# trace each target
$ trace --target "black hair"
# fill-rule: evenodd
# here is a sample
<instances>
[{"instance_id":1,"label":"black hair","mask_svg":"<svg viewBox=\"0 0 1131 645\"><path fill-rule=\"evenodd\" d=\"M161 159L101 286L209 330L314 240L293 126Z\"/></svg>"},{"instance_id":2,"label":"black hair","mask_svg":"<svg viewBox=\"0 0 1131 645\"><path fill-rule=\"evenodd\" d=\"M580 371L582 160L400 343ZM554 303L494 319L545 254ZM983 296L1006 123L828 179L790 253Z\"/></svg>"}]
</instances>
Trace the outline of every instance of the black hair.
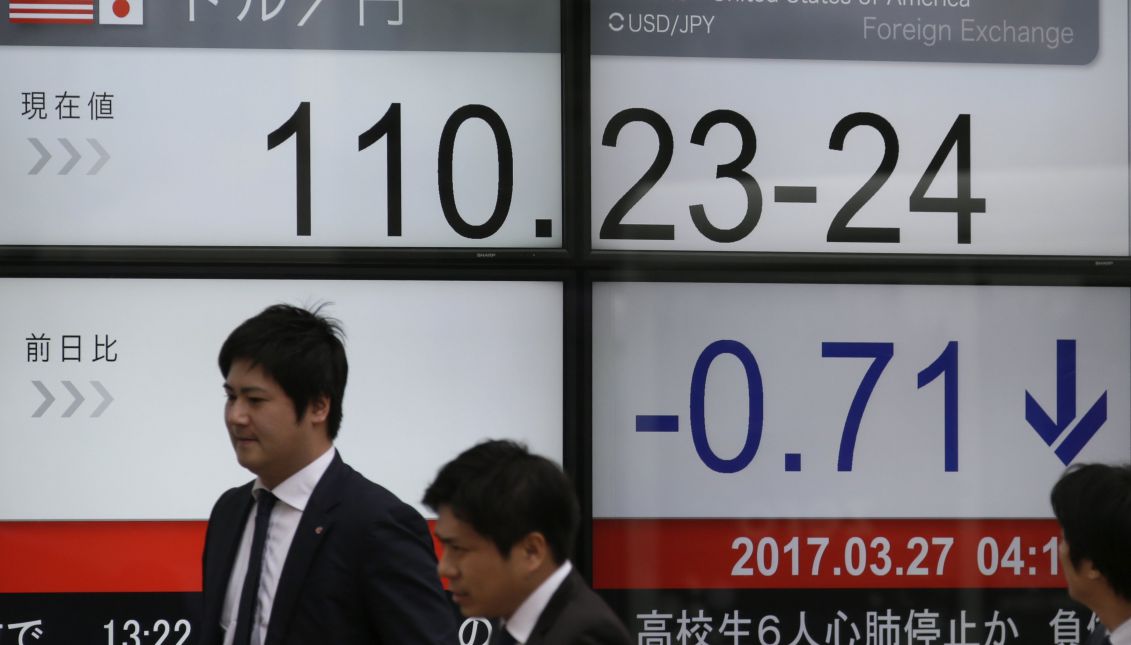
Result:
<instances>
[{"instance_id":1,"label":"black hair","mask_svg":"<svg viewBox=\"0 0 1131 645\"><path fill-rule=\"evenodd\" d=\"M1126 601L1131 601L1131 465L1077 464L1067 470L1053 487L1050 497L1054 513L1064 533L1072 563L1077 566L1084 559L1090 560L1111 586L1114 592Z\"/></svg>"},{"instance_id":2,"label":"black hair","mask_svg":"<svg viewBox=\"0 0 1131 645\"><path fill-rule=\"evenodd\" d=\"M221 347L218 360L221 373L226 378L234 361L245 360L258 367L277 382L293 403L297 420L302 418L309 403L323 394L331 399L327 422L328 436L332 440L337 436L342 416L342 404L348 371L348 366L343 342L344 334L339 321L320 314L322 305L310 310L282 304L269 307L257 315L245 321L232 331Z\"/></svg>"},{"instance_id":3,"label":"black hair","mask_svg":"<svg viewBox=\"0 0 1131 645\"><path fill-rule=\"evenodd\" d=\"M579 524L579 507L569 480L559 467L549 459L530 453L524 445L511 441L494 440L481 443L465 451L443 467L425 493L423 503L434 510L447 505L455 517L470 524L478 533L490 539L504 557L508 557L512 547L531 532L540 532L545 538L557 565L563 563L570 555Z\"/></svg>"}]
</instances>

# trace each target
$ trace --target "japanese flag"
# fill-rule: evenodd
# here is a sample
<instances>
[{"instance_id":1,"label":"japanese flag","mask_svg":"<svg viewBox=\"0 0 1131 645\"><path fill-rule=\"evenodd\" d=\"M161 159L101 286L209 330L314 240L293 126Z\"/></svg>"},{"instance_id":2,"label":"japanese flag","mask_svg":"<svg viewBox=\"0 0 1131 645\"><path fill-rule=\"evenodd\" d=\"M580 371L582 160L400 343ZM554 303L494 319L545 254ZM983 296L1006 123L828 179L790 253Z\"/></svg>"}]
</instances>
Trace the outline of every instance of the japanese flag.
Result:
<instances>
[{"instance_id":1,"label":"japanese flag","mask_svg":"<svg viewBox=\"0 0 1131 645\"><path fill-rule=\"evenodd\" d=\"M99 23L109 25L143 25L143 0L99 0Z\"/></svg>"}]
</instances>

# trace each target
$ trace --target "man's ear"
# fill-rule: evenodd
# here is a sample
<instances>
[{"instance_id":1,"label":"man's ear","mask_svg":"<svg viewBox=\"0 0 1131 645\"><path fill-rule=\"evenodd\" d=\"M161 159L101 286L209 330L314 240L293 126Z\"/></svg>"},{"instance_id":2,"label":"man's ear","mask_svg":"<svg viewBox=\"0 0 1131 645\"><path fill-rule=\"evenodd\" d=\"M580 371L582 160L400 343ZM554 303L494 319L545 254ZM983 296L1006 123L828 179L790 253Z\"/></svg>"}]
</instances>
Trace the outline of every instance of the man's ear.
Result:
<instances>
[{"instance_id":1,"label":"man's ear","mask_svg":"<svg viewBox=\"0 0 1131 645\"><path fill-rule=\"evenodd\" d=\"M540 532L534 531L521 538L512 550L512 557L522 558L523 568L529 571L534 571L542 567L545 562L552 562L552 554L545 536Z\"/></svg>"},{"instance_id":2,"label":"man's ear","mask_svg":"<svg viewBox=\"0 0 1131 645\"><path fill-rule=\"evenodd\" d=\"M1094 565L1092 560L1085 558L1082 559L1078 568L1080 575L1090 580L1096 580L1104 577L1102 574Z\"/></svg>"},{"instance_id":3,"label":"man's ear","mask_svg":"<svg viewBox=\"0 0 1131 645\"><path fill-rule=\"evenodd\" d=\"M307 413L310 417L312 422L317 423L324 423L328 418L331 406L330 398L326 395L320 395L311 400L308 406Z\"/></svg>"}]
</instances>

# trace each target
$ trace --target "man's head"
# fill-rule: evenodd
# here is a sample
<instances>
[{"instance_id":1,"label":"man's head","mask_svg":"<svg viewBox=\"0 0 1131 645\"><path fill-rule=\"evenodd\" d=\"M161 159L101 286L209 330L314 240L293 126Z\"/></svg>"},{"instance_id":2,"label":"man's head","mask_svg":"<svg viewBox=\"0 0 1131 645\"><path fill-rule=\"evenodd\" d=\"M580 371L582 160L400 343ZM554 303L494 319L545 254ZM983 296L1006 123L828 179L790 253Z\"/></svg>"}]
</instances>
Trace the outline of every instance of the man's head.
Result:
<instances>
[{"instance_id":1,"label":"man's head","mask_svg":"<svg viewBox=\"0 0 1131 645\"><path fill-rule=\"evenodd\" d=\"M454 599L466 616L509 617L529 594L569 557L579 522L579 508L570 483L559 467L548 459L532 454L522 445L508 441L487 441L471 448L443 467L427 490L423 502L438 513L435 533L445 547L439 565L439 575L448 579Z\"/></svg>"},{"instance_id":2,"label":"man's head","mask_svg":"<svg viewBox=\"0 0 1131 645\"><path fill-rule=\"evenodd\" d=\"M1094 610L1096 605L1108 601L1113 594L1124 603L1131 603L1131 465L1080 464L1068 469L1052 489L1051 500L1054 513L1062 529L1064 538L1060 546L1061 561L1071 596Z\"/></svg>"},{"instance_id":3,"label":"man's head","mask_svg":"<svg viewBox=\"0 0 1131 645\"><path fill-rule=\"evenodd\" d=\"M218 361L227 397L225 420L240 463L257 474L270 487L296 472L325 451L337 435L342 415L342 403L348 370L340 325L335 321L310 311L286 305L274 305L244 322L231 333L221 348Z\"/></svg>"}]
</instances>

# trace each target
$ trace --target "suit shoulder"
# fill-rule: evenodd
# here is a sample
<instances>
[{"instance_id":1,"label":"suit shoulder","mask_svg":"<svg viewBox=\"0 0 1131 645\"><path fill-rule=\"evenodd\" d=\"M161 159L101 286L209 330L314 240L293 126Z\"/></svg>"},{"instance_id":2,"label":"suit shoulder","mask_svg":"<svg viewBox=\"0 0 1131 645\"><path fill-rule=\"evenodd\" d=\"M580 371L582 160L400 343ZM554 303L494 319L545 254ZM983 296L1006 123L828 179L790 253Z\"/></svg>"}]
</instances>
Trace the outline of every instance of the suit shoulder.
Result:
<instances>
[{"instance_id":1,"label":"suit shoulder","mask_svg":"<svg viewBox=\"0 0 1131 645\"><path fill-rule=\"evenodd\" d=\"M347 465L343 464L345 470L343 474L343 486L347 494L346 501L350 503L357 503L367 505L371 505L375 503L391 506L406 505L397 495L383 486L370 480L360 473Z\"/></svg>"},{"instance_id":2,"label":"suit shoulder","mask_svg":"<svg viewBox=\"0 0 1131 645\"><path fill-rule=\"evenodd\" d=\"M347 470L344 478L346 493L345 502L358 517L366 517L377 520L386 519L424 523L424 519L416 509L402 500L395 494L383 486L370 480L355 470L346 465Z\"/></svg>"},{"instance_id":3,"label":"suit shoulder","mask_svg":"<svg viewBox=\"0 0 1131 645\"><path fill-rule=\"evenodd\" d=\"M251 491L253 482L249 482L241 486L231 488L220 495L214 505L210 515L210 520L214 519L218 516L235 510L240 508L242 504L246 502L251 495Z\"/></svg>"},{"instance_id":4,"label":"suit shoulder","mask_svg":"<svg viewBox=\"0 0 1131 645\"><path fill-rule=\"evenodd\" d=\"M563 608L559 618L556 623L561 626L562 632L570 632L569 642L590 645L632 645L632 640L624 625L602 598L578 578L574 583L573 596ZM558 642L548 638L546 642Z\"/></svg>"}]
</instances>

